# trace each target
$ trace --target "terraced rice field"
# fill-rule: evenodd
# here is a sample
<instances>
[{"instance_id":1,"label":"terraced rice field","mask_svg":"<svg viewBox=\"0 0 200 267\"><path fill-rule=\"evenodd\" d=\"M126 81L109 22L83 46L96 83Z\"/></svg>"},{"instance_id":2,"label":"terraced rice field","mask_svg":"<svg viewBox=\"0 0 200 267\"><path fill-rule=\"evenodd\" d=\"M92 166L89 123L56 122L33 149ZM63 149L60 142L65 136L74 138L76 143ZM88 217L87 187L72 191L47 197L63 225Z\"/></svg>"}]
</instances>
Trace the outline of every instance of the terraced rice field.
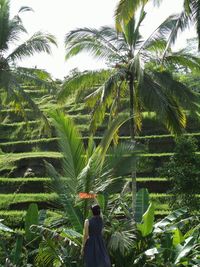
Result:
<instances>
[{"instance_id":1,"label":"terraced rice field","mask_svg":"<svg viewBox=\"0 0 200 267\"><path fill-rule=\"evenodd\" d=\"M59 212L55 210L56 206L56 194L50 190L50 179L47 175L44 165L44 159L53 164L56 168L60 168L61 155L58 151L57 139L54 134L50 135L42 130L43 124L35 115L33 111L27 108L26 111L27 117L25 122L21 113L17 113L10 107L4 107L0 112L1 125L0 123L0 218L5 219L6 224L12 227L20 227L23 223L23 219L26 209L30 203L38 203L39 209L48 209L48 219L59 217ZM173 155L174 144L175 144L173 136L167 133L163 126L157 122L152 114L144 114L144 124L141 135L136 140L148 146L148 151L142 155L142 159L138 165L137 172L137 184L138 188L148 187L151 198L156 204L156 212L157 216L161 216L165 215L169 212L168 201L168 190L170 186L169 182L164 178L158 177L157 168L159 167ZM83 104L71 104L64 108L67 113L71 115L82 133L86 144L89 136L88 128L90 116L88 111ZM47 91L28 88L25 91L31 95L40 106L43 111L48 113L48 110L58 108L58 104L49 96ZM200 130L199 123L193 119L190 119L187 129L187 135L191 135L196 137L200 146ZM129 140L127 127L123 127L120 132L120 140ZM97 131L95 139L96 143L100 141L104 131L105 127L101 126ZM131 178L127 177L127 180Z\"/></svg>"}]
</instances>

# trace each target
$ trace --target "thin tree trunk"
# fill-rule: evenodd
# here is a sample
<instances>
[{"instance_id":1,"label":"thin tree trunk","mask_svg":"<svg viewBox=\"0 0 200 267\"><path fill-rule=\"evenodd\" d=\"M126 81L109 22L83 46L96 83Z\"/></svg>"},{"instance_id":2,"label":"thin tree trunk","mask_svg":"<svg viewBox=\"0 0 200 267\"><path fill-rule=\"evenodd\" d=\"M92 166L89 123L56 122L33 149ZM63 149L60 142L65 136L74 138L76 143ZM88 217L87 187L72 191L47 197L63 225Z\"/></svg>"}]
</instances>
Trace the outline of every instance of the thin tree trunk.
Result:
<instances>
[{"instance_id":1,"label":"thin tree trunk","mask_svg":"<svg viewBox=\"0 0 200 267\"><path fill-rule=\"evenodd\" d=\"M130 131L131 141L134 142L135 142L134 117L133 118L134 114L134 79L132 75L130 77L129 84L130 102L130 118L131 116L130 123ZM134 170L131 174L132 180L132 208L133 218L135 217L136 203L136 194L137 190L136 181L136 162L134 162Z\"/></svg>"},{"instance_id":2,"label":"thin tree trunk","mask_svg":"<svg viewBox=\"0 0 200 267\"><path fill-rule=\"evenodd\" d=\"M129 82L129 91L130 97L129 95L130 99L130 105L129 109L131 120L130 118L130 123L129 128L130 126L130 133L131 139L133 142L135 138L134 127L134 117L133 119L134 111L134 81L132 76L131 75Z\"/></svg>"}]
</instances>

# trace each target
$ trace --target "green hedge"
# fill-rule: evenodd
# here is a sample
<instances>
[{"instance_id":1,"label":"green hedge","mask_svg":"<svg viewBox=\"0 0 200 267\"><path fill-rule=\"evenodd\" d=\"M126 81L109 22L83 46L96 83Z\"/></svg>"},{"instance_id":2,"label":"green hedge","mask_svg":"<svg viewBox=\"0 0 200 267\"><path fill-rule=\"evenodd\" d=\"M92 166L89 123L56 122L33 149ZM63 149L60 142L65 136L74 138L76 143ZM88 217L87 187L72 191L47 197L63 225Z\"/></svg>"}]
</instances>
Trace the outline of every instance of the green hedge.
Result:
<instances>
[{"instance_id":1,"label":"green hedge","mask_svg":"<svg viewBox=\"0 0 200 267\"><path fill-rule=\"evenodd\" d=\"M5 194L18 192L16 193L43 193L48 192L50 191L51 179L49 178L0 178L0 194Z\"/></svg>"},{"instance_id":2,"label":"green hedge","mask_svg":"<svg viewBox=\"0 0 200 267\"><path fill-rule=\"evenodd\" d=\"M4 211L0 211L0 219L3 219L4 224L8 226L12 229L20 228L22 229L24 228L24 224L26 212L26 210L10 210L12 211L2 210ZM47 225L57 219L62 218L62 214L61 213L49 210L47 210L46 217L44 224Z\"/></svg>"},{"instance_id":3,"label":"green hedge","mask_svg":"<svg viewBox=\"0 0 200 267\"><path fill-rule=\"evenodd\" d=\"M0 194L0 209L3 210L10 208L11 208L12 210L11 205L14 204L24 203L28 205L29 203L33 202L37 203L42 202L51 202L56 200L57 199L57 195L54 193L21 193L17 194Z\"/></svg>"},{"instance_id":4,"label":"green hedge","mask_svg":"<svg viewBox=\"0 0 200 267\"><path fill-rule=\"evenodd\" d=\"M44 138L32 140L18 141L14 141L10 142L0 143L0 149L5 153L11 153L16 152L14 153L25 152L30 152L37 149L37 150L42 151L56 151L58 150L58 146L57 142L58 138L54 137L56 138Z\"/></svg>"}]
</instances>

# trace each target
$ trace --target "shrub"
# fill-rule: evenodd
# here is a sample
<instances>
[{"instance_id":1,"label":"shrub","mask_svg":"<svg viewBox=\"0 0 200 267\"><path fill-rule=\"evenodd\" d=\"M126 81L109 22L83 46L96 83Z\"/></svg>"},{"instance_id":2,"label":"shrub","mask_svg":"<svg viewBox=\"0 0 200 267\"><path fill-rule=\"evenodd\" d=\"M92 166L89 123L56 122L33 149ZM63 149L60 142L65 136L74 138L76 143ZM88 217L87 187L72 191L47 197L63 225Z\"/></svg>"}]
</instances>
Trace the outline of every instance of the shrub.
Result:
<instances>
[{"instance_id":1,"label":"shrub","mask_svg":"<svg viewBox=\"0 0 200 267\"><path fill-rule=\"evenodd\" d=\"M176 142L175 151L174 155L170 159L170 161L164 164L162 168L159 169L160 175L165 177L171 181L172 187L171 191L172 195L170 205L174 208L185 206L189 208L194 211L199 209L200 199L198 195L200 192L200 160L199 155L196 154L197 149L196 140L192 137L179 137Z\"/></svg>"}]
</instances>

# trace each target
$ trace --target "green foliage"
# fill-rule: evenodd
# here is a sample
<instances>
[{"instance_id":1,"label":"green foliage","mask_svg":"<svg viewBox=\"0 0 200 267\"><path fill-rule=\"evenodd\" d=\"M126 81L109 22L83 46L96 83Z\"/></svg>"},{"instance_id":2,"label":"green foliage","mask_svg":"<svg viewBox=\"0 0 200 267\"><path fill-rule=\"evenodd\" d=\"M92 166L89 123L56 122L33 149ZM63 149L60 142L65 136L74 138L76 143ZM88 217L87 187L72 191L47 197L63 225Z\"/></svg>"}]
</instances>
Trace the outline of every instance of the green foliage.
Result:
<instances>
[{"instance_id":1,"label":"green foliage","mask_svg":"<svg viewBox=\"0 0 200 267\"><path fill-rule=\"evenodd\" d=\"M37 226L38 222L38 208L37 204L33 204L35 203L31 204L30 204L26 214L25 221L25 234L27 242L29 242L33 240L34 239L34 235L31 233L30 228L31 225L36 224Z\"/></svg>"},{"instance_id":2,"label":"green foliage","mask_svg":"<svg viewBox=\"0 0 200 267\"><path fill-rule=\"evenodd\" d=\"M130 219L122 224L115 217L119 212L130 215L125 202L122 196L115 198L114 193L123 191L123 187L126 182L125 175L133 169L133 162L141 152L141 147L128 142L119 144L116 146L111 146L112 140L115 133L122 124L127 120L127 116L120 116L113 121L98 146L94 146L94 141L90 137L88 149L84 150L82 143L82 139L76 127L71 121L69 117L57 112L53 116L55 120L59 137L60 147L63 156L67 162L63 162L62 173L62 177L51 164L46 163L47 168L52 180L52 184L59 197L59 202L63 208L64 214L68 219L68 223L72 229L78 233L82 233L83 223L83 219L88 217L88 208L91 203L91 200L78 200L78 192L93 192L98 194L97 200L101 206L107 223L110 221L115 222L115 224L109 224L110 228L106 235L111 248L112 248L113 258L119 253L123 255L127 253L132 243L131 242L134 238L134 229ZM75 241L73 236L70 237L70 233L65 231L65 237L70 238L71 242ZM82 147L82 153L76 153L76 151L80 151L79 147ZM80 161L84 165L77 165ZM76 168L76 166L83 166L83 168ZM120 211L117 210L120 204ZM79 244L75 242L78 246Z\"/></svg>"},{"instance_id":3,"label":"green foliage","mask_svg":"<svg viewBox=\"0 0 200 267\"><path fill-rule=\"evenodd\" d=\"M0 208L6 210L11 204L24 203L29 204L33 202L45 202L54 201L57 199L57 195L54 193L24 193L20 194L14 193L16 194L1 194L0 197Z\"/></svg>"},{"instance_id":4,"label":"green foliage","mask_svg":"<svg viewBox=\"0 0 200 267\"><path fill-rule=\"evenodd\" d=\"M174 44L180 31L183 31L190 26L194 24L196 24L196 31L198 36L198 42L200 38L200 34L199 15L198 9L199 11L199 2L196 0L186 0L184 1L183 2L183 7L181 12L175 15L174 16L174 23L171 23L171 31L168 38L167 48L171 47L172 44ZM116 29L119 31L123 30L122 29L121 25L122 23L126 25L128 24L132 17L140 8L143 8L146 3L151 1L145 0L120 0L118 4L117 5L115 13L115 19ZM162 0L154 0L153 2L158 5L164 1ZM165 51L164 55L167 52ZM198 43L198 47L199 46L199 42Z\"/></svg>"},{"instance_id":5,"label":"green foliage","mask_svg":"<svg viewBox=\"0 0 200 267\"><path fill-rule=\"evenodd\" d=\"M182 67L187 67L190 71L200 69L199 58L187 53L181 51L174 53L169 49L167 39L179 20L178 16L171 16L164 21L149 37L141 41L140 28L146 15L144 7L147 1L123 1L120 2L116 12L119 20L118 25L121 31L117 31L113 28L103 26L99 30L92 28L82 28L74 30L68 33L65 40L66 48L66 57L68 58L76 55L83 51L87 51L93 56L97 58L102 58L111 65L110 74L106 79L103 70L99 71L99 75L95 71L93 79L99 77L102 73L102 80L97 82L94 81L93 90L86 98L88 104L93 110L93 115L91 123L91 130L94 132L99 125L105 120L105 113L109 111L111 121L120 112L124 109L121 100L128 96L130 104L125 106L125 111L134 116L130 129L132 137L137 133L141 131L142 123L142 111L148 111L155 112L157 119L164 124L168 131L174 134L181 134L186 125L186 118L185 109L194 110L198 110L198 96L179 81L172 71ZM77 76L74 77L75 89L79 90L88 83L88 88L91 88L91 79L88 79L92 72L80 74L81 80L77 83ZM135 12L142 3L142 7L136 20ZM62 94L67 96L68 90L67 86L62 90ZM69 86L73 83L73 79L69 78Z\"/></svg>"},{"instance_id":6,"label":"green foliage","mask_svg":"<svg viewBox=\"0 0 200 267\"><path fill-rule=\"evenodd\" d=\"M171 157L169 162L165 163L163 167L159 169L160 173L165 177L168 178L172 185L171 193L173 193L171 200L171 207L178 207L185 206L194 211L198 211L200 202L200 198L196 195L200 194L200 181L199 177L200 173L199 167L200 161L199 155L196 154L197 149L196 140L191 137L185 138L187 137L181 137L176 141L175 154Z\"/></svg>"},{"instance_id":7,"label":"green foliage","mask_svg":"<svg viewBox=\"0 0 200 267\"><path fill-rule=\"evenodd\" d=\"M13 264L16 264L16 266L19 266L20 264L22 254L23 244L23 236L21 235L17 235L16 240L15 246L11 254L11 257L10 258Z\"/></svg>"},{"instance_id":8,"label":"green foliage","mask_svg":"<svg viewBox=\"0 0 200 267\"><path fill-rule=\"evenodd\" d=\"M146 211L148 207L149 203L149 197L148 190L146 188L142 188L144 189L140 189L137 193L136 200L136 208L135 217L135 221L139 223L140 221L141 223L142 217L142 216Z\"/></svg>"},{"instance_id":9,"label":"green foliage","mask_svg":"<svg viewBox=\"0 0 200 267\"><path fill-rule=\"evenodd\" d=\"M183 209L179 209L174 211L169 215L160 221L154 224L152 230L148 232L150 234L147 236L142 235L141 239L137 242L141 245L137 247L142 250L136 255L133 266L173 266L195 266L192 264L199 263L199 255L198 251L199 245L199 236L197 233L200 226L199 221L197 217L188 215L187 210ZM148 221L145 222L148 224Z\"/></svg>"},{"instance_id":10,"label":"green foliage","mask_svg":"<svg viewBox=\"0 0 200 267\"><path fill-rule=\"evenodd\" d=\"M141 233L143 237L148 236L150 234L151 234L153 228L154 218L154 207L153 203L150 203L150 204L147 210L143 215L142 218L142 222L137 224L137 228Z\"/></svg>"},{"instance_id":11,"label":"green foliage","mask_svg":"<svg viewBox=\"0 0 200 267\"><path fill-rule=\"evenodd\" d=\"M32 36L23 42L19 43L21 34L28 34L22 22L21 13L27 11L25 12L32 10L29 8L21 8L17 14L12 19L10 16L10 9L9 0L0 0L0 23L1 27L0 36L0 86L6 94L7 99L12 99L16 111L20 111L24 118L25 116L25 112L24 103L28 104L35 111L35 115L42 117L48 127L48 121L37 105L25 91L22 85L24 83L32 83L46 87L51 85L53 88L53 83L51 77L46 71L27 68L21 68L17 66L17 61L33 55L36 53L44 52L50 55L51 51L51 45L56 45L55 37L50 34L39 32L34 33ZM14 47L10 47L10 43L15 44Z\"/></svg>"}]
</instances>

